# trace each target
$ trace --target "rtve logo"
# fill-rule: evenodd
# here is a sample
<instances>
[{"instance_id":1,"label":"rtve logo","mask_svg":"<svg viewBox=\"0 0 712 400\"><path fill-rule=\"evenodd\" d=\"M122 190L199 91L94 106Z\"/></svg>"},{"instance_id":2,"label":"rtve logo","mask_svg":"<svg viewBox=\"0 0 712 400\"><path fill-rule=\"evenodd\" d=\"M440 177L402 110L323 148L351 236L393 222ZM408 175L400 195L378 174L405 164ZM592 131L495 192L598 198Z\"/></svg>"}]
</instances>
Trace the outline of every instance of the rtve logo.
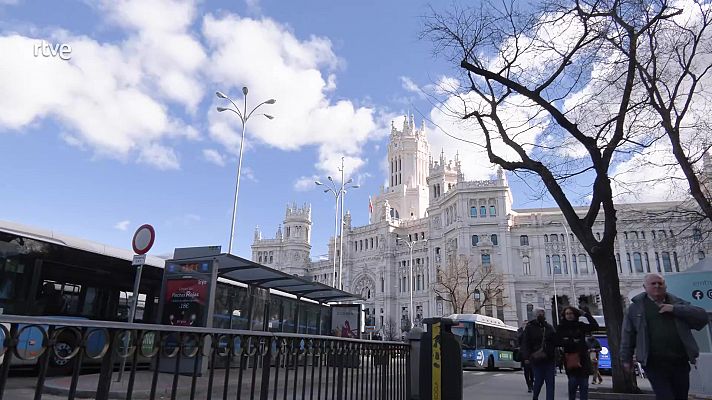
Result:
<instances>
[{"instance_id":1,"label":"rtve logo","mask_svg":"<svg viewBox=\"0 0 712 400\"><path fill-rule=\"evenodd\" d=\"M39 57L40 55L44 57L58 57L63 60L71 60L71 52L72 50L70 44L52 44L43 40L35 43L34 46L33 53L35 57Z\"/></svg>"}]
</instances>

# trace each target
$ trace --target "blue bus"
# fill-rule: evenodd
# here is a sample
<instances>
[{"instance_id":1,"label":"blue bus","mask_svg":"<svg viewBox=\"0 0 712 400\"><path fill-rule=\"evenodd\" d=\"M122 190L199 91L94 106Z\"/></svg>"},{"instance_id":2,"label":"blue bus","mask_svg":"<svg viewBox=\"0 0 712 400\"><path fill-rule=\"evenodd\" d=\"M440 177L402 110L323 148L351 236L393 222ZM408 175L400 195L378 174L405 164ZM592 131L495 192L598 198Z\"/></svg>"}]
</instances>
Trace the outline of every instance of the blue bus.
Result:
<instances>
[{"instance_id":1,"label":"blue bus","mask_svg":"<svg viewBox=\"0 0 712 400\"><path fill-rule=\"evenodd\" d=\"M462 359L463 367L472 368L481 368L489 370L500 368L511 368L516 369L520 368L520 363L514 360L514 352L517 346L517 328L505 324L499 319L478 314L454 314L448 317L456 322L452 329L453 333L460 337L462 345Z\"/></svg>"}]
</instances>

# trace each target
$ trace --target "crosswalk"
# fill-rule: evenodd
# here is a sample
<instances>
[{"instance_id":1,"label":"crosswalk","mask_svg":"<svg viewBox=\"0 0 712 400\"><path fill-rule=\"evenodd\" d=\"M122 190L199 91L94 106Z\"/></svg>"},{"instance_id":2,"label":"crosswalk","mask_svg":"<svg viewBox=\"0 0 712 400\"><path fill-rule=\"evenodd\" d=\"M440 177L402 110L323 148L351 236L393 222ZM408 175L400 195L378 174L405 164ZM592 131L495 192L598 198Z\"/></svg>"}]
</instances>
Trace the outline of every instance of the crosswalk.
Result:
<instances>
[{"instance_id":1,"label":"crosswalk","mask_svg":"<svg viewBox=\"0 0 712 400\"><path fill-rule=\"evenodd\" d=\"M464 371L464 373L466 373L477 376L490 375L497 377L495 376L499 376L508 375L505 373L495 373L483 371Z\"/></svg>"}]
</instances>

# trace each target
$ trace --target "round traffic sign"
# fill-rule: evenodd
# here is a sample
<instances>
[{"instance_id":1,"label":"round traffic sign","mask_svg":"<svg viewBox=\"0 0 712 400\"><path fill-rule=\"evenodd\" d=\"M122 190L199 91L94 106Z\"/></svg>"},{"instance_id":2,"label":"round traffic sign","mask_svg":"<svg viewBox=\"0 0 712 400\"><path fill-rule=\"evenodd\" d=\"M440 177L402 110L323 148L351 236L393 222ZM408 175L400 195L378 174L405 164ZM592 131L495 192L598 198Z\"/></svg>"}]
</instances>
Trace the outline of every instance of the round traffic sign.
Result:
<instances>
[{"instance_id":1,"label":"round traffic sign","mask_svg":"<svg viewBox=\"0 0 712 400\"><path fill-rule=\"evenodd\" d=\"M132 244L133 249L135 253L140 255L145 254L149 251L153 244L155 240L155 231L153 227L148 224L144 224L137 229L133 237Z\"/></svg>"}]
</instances>

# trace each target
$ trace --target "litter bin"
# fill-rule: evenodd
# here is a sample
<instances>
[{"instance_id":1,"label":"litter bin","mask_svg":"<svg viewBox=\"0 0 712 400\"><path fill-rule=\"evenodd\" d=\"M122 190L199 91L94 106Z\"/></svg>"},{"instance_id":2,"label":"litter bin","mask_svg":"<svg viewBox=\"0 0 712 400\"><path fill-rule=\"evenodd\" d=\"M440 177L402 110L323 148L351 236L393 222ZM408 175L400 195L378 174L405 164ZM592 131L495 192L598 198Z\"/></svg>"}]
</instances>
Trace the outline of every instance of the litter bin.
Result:
<instances>
[{"instance_id":1,"label":"litter bin","mask_svg":"<svg viewBox=\"0 0 712 400\"><path fill-rule=\"evenodd\" d=\"M428 329L422 336L420 344L419 371L419 400L462 400L463 396L462 384L463 380L461 352L461 347L459 341L451 331L454 321L450 319L437 317L423 320Z\"/></svg>"}]
</instances>

